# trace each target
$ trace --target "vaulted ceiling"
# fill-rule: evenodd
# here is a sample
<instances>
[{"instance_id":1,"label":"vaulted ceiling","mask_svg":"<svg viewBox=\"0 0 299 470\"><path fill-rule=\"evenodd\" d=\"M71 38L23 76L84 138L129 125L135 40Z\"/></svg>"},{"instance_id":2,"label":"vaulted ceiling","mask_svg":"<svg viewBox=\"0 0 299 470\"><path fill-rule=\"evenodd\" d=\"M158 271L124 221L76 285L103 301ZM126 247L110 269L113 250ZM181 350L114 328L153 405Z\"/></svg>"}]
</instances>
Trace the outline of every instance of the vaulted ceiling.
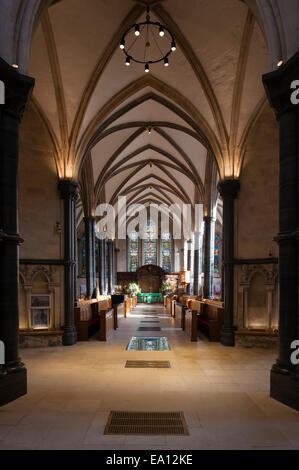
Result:
<instances>
[{"instance_id":1,"label":"vaulted ceiling","mask_svg":"<svg viewBox=\"0 0 299 470\"><path fill-rule=\"evenodd\" d=\"M126 195L130 202L189 203L207 202L216 164L220 178L239 177L248 134L266 103L260 76L268 70L269 58L264 38L254 17L245 4L239 0L168 0L154 1L126 0L61 0L53 4L45 13L35 34L31 52L30 73L36 80L33 103L51 137L59 176L81 180L81 203L86 215L93 213L98 202L116 203L117 195ZM124 54L119 47L122 34L135 21L144 21L146 4L151 4L151 18L161 22L170 28L176 38L177 50L170 57L170 67L159 64L152 66L149 74L144 74L144 66L136 64L126 67Z\"/></svg>"}]
</instances>

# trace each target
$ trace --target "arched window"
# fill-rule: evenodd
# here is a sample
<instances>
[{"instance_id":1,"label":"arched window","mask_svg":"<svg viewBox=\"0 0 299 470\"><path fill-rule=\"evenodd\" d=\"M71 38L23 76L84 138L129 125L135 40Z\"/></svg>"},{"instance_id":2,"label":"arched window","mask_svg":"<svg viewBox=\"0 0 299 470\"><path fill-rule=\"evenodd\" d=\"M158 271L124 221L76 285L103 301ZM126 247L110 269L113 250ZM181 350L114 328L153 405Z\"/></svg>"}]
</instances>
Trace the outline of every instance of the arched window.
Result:
<instances>
[{"instance_id":1,"label":"arched window","mask_svg":"<svg viewBox=\"0 0 299 470\"><path fill-rule=\"evenodd\" d=\"M139 266L139 255L138 257L139 246L138 233L136 232L132 232L129 239L129 251L129 271L132 272L136 272Z\"/></svg>"},{"instance_id":2,"label":"arched window","mask_svg":"<svg viewBox=\"0 0 299 470\"><path fill-rule=\"evenodd\" d=\"M218 235L216 235L215 238L214 257L214 272L215 274L219 274L220 270L220 239Z\"/></svg>"},{"instance_id":3,"label":"arched window","mask_svg":"<svg viewBox=\"0 0 299 470\"><path fill-rule=\"evenodd\" d=\"M143 245L143 264L146 265L152 264L155 265L157 264L157 234L156 227L155 223L151 220L148 220L145 229Z\"/></svg>"},{"instance_id":4,"label":"arched window","mask_svg":"<svg viewBox=\"0 0 299 470\"><path fill-rule=\"evenodd\" d=\"M161 243L162 263L162 267L166 272L170 272L172 263L171 264L172 252L172 247L171 234L169 233L163 233L161 239Z\"/></svg>"}]
</instances>

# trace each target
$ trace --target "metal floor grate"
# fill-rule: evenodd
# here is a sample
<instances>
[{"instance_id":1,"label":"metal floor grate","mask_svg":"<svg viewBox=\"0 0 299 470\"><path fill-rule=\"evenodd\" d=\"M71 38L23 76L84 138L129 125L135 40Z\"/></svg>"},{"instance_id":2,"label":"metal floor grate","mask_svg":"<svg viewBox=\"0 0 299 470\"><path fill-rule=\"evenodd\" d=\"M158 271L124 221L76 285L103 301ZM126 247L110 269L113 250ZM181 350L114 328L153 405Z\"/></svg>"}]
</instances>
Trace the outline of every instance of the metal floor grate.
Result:
<instances>
[{"instance_id":1,"label":"metal floor grate","mask_svg":"<svg viewBox=\"0 0 299 470\"><path fill-rule=\"evenodd\" d=\"M104 433L106 435L189 435L183 412L133 412L111 411Z\"/></svg>"},{"instance_id":2,"label":"metal floor grate","mask_svg":"<svg viewBox=\"0 0 299 470\"><path fill-rule=\"evenodd\" d=\"M129 360L126 363L125 368L171 368L170 363L169 361L143 361L139 360L135 361Z\"/></svg>"},{"instance_id":3,"label":"metal floor grate","mask_svg":"<svg viewBox=\"0 0 299 470\"><path fill-rule=\"evenodd\" d=\"M148 331L148 332L151 331L161 331L161 328L159 327L139 327L137 331L145 331L143 332Z\"/></svg>"}]
</instances>

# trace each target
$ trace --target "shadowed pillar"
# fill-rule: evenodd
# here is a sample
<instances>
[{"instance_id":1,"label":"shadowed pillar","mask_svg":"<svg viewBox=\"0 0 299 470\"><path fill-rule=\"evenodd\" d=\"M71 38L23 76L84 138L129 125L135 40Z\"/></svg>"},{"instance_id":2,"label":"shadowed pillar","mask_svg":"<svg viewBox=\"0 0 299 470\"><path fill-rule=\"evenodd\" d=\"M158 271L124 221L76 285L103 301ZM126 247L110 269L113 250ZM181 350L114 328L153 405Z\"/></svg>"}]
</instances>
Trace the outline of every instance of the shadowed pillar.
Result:
<instances>
[{"instance_id":1,"label":"shadowed pillar","mask_svg":"<svg viewBox=\"0 0 299 470\"><path fill-rule=\"evenodd\" d=\"M105 295L106 293L106 239L102 239L104 240L99 239L99 269L100 287L100 291L101 295Z\"/></svg>"},{"instance_id":2,"label":"shadowed pillar","mask_svg":"<svg viewBox=\"0 0 299 470\"><path fill-rule=\"evenodd\" d=\"M202 233L200 232L195 232L194 235L194 295L198 296L200 293L201 282L202 266Z\"/></svg>"},{"instance_id":3,"label":"shadowed pillar","mask_svg":"<svg viewBox=\"0 0 299 470\"><path fill-rule=\"evenodd\" d=\"M115 241L109 240L107 244L108 246L108 292L109 294L113 294L114 290L114 242Z\"/></svg>"},{"instance_id":4,"label":"shadowed pillar","mask_svg":"<svg viewBox=\"0 0 299 470\"><path fill-rule=\"evenodd\" d=\"M215 218L207 216L204 217L205 227L205 242L204 265L204 286L203 293L205 299L213 299L213 283L214 261L214 256L215 234Z\"/></svg>"},{"instance_id":5,"label":"shadowed pillar","mask_svg":"<svg viewBox=\"0 0 299 470\"><path fill-rule=\"evenodd\" d=\"M87 297L89 299L91 299L95 286L95 217L84 217L85 229L86 251L86 275Z\"/></svg>"},{"instance_id":6,"label":"shadowed pillar","mask_svg":"<svg viewBox=\"0 0 299 470\"><path fill-rule=\"evenodd\" d=\"M0 340L4 343L5 351L5 363L0 370L0 406L14 400L27 393L26 369L18 355L19 330L18 293L19 271L19 245L23 241L19 235L18 216L18 156L19 126L25 106L31 94L34 84L34 80L26 76L20 74L0 58L0 79L5 83L5 104L0 106Z\"/></svg>"},{"instance_id":7,"label":"shadowed pillar","mask_svg":"<svg viewBox=\"0 0 299 470\"><path fill-rule=\"evenodd\" d=\"M295 90L290 88L293 82L299 80L299 52L278 70L264 76L263 81L271 106L275 109L280 126L280 179L279 232L276 238L279 248L279 357L271 372L271 396L287 405L299 410L299 375L298 366L292 360L293 349L291 344L299 339L298 278L298 271L299 265L298 261L299 251L298 247L299 221L299 125L299 105L291 102L291 95Z\"/></svg>"},{"instance_id":8,"label":"shadowed pillar","mask_svg":"<svg viewBox=\"0 0 299 470\"><path fill-rule=\"evenodd\" d=\"M224 276L224 283L223 287L224 295L224 324L221 333L221 343L226 346L235 346L234 323L234 204L240 188L240 184L239 180L225 180L219 183L218 188L220 194L223 200L223 254Z\"/></svg>"},{"instance_id":9,"label":"shadowed pillar","mask_svg":"<svg viewBox=\"0 0 299 470\"><path fill-rule=\"evenodd\" d=\"M76 262L75 257L75 215L75 204L78 194L78 184L71 180L65 179L59 181L59 189L61 193L61 197L64 201L64 238L65 274L64 278L65 282L65 310L64 314L65 316L64 331L62 341L64 346L71 346L77 343L77 334L74 322L74 294L75 272L75 266Z\"/></svg>"}]
</instances>

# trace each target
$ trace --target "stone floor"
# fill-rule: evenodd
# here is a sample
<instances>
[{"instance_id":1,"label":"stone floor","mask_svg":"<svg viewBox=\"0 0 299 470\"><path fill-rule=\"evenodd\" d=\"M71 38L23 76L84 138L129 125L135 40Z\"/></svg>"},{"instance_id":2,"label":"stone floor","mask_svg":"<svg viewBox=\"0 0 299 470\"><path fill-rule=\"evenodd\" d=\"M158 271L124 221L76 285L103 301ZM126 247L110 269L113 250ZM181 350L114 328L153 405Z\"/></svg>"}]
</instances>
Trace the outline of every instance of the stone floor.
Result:
<instances>
[{"instance_id":1,"label":"stone floor","mask_svg":"<svg viewBox=\"0 0 299 470\"><path fill-rule=\"evenodd\" d=\"M276 351L252 349L228 348L208 342L202 338L198 343L191 343L184 332L174 329L173 320L167 317L159 318L162 331L153 336L168 336L171 348L170 352L130 352L125 350L131 336L144 336L137 330L144 315L163 315L163 307L143 306L139 305L128 319L121 320L119 329L108 343L101 343L95 340L68 348L59 347L46 349L22 350L22 357L28 368L28 395L0 409L0 449L163 449L299 449L299 413L269 398L269 370L276 357ZM110 410L139 411L184 411L190 435L185 437L105 436L103 432ZM127 359L138 360L170 360L172 369L129 369L124 366Z\"/></svg>"}]
</instances>

